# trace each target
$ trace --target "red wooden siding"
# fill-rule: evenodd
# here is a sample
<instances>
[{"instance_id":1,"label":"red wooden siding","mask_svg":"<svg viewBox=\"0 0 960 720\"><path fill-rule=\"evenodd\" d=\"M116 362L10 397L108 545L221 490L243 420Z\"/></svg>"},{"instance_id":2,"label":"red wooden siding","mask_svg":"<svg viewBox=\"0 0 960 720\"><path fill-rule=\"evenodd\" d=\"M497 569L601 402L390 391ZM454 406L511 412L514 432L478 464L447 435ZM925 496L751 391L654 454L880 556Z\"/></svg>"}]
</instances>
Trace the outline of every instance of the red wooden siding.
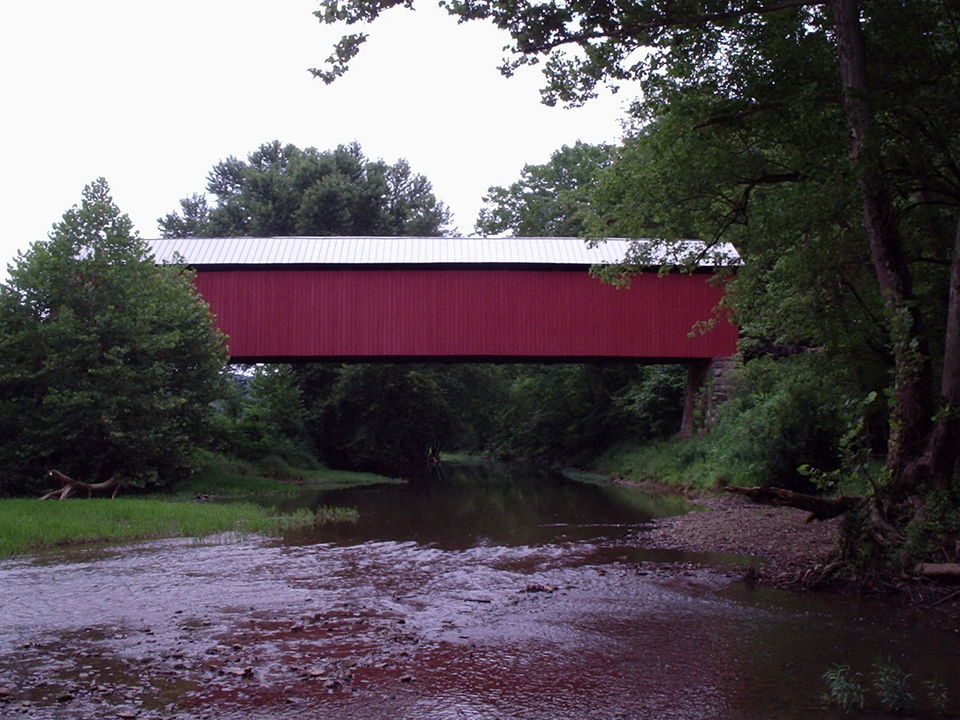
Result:
<instances>
[{"instance_id":1,"label":"red wooden siding","mask_svg":"<svg viewBox=\"0 0 960 720\"><path fill-rule=\"evenodd\" d=\"M630 290L619 290L590 277L585 270L481 269L241 269L198 272L197 285L229 339L230 355L238 360L317 358L636 358L679 359L730 356L735 350L737 330L725 319L706 335L689 335L696 322L711 319L723 290L709 283L707 274L635 277Z\"/></svg>"}]
</instances>

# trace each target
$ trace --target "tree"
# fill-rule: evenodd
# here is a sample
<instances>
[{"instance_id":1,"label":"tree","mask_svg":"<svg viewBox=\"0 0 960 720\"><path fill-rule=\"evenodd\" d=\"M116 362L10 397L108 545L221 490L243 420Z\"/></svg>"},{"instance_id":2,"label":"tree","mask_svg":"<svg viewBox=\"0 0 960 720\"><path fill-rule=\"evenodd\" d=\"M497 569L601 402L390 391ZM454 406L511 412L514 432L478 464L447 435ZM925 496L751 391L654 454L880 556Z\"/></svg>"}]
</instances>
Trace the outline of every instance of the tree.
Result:
<instances>
[{"instance_id":1,"label":"tree","mask_svg":"<svg viewBox=\"0 0 960 720\"><path fill-rule=\"evenodd\" d=\"M601 168L609 165L614 149L608 145L591 145L578 141L572 146L565 145L553 153L548 163L541 165L524 165L520 179L508 187L496 186L489 188L476 224L477 232L487 235L509 232L519 237L553 236L562 237L576 237L583 233L588 190Z\"/></svg>"},{"instance_id":2,"label":"tree","mask_svg":"<svg viewBox=\"0 0 960 720\"><path fill-rule=\"evenodd\" d=\"M391 166L382 161L367 161L357 143L322 152L314 148L301 149L274 141L263 145L249 154L246 162L230 157L216 164L208 176L207 192L215 198L214 208L209 207L205 195L195 194L181 200L181 213L171 213L157 220L163 237L199 237L332 235L381 236L406 235L439 235L449 226L449 210L434 197L430 183L424 176L414 174L404 159Z\"/></svg>"},{"instance_id":3,"label":"tree","mask_svg":"<svg viewBox=\"0 0 960 720\"><path fill-rule=\"evenodd\" d=\"M335 466L350 467L387 474L412 475L424 472L434 451L441 448L478 449L481 434L489 433L500 392L496 391L499 372L478 365L373 364L340 366L329 391L319 396L312 409L313 436L327 461Z\"/></svg>"},{"instance_id":4,"label":"tree","mask_svg":"<svg viewBox=\"0 0 960 720\"><path fill-rule=\"evenodd\" d=\"M213 330L209 310L193 290L191 274L177 266L157 266L145 243L136 236L129 218L113 204L106 181L99 179L84 188L81 204L67 211L46 242L36 242L9 267L10 282L0 290L0 492L38 491L51 468L90 482L113 479L131 486L162 485L188 466L191 450L205 437L225 358L222 337Z\"/></svg>"},{"instance_id":5,"label":"tree","mask_svg":"<svg viewBox=\"0 0 960 720\"><path fill-rule=\"evenodd\" d=\"M259 464L262 471L282 473L290 468L309 468L316 465L315 450L306 428L306 410L300 378L290 365L256 365L235 375L228 394L218 403L221 443L230 453Z\"/></svg>"},{"instance_id":6,"label":"tree","mask_svg":"<svg viewBox=\"0 0 960 720\"><path fill-rule=\"evenodd\" d=\"M454 0L445 6L462 20L488 20L509 33L511 57L503 64L504 73L544 60L546 102L581 102L592 96L598 83L640 79L644 92L639 123L654 123L654 139L679 138L684 160L696 146L708 157L676 185L667 185L677 207L696 203L699 213L685 222L703 239L768 238L758 257L772 263L775 246L783 256L797 252L796 243L810 241L833 252L832 243L842 243L838 252L869 269L847 288L849 296L864 288L863 307L885 336L874 336L889 357L891 377L885 480L870 499L870 533L884 547L900 545L904 529L923 516L929 495L949 495L954 506L960 504L955 479L960 443L960 222L960 127L960 8L938 0L872 0L690 0L668 3L646 0L599 6L592 0L561 2L516 2L504 0ZM326 22L368 22L400 0L328 0L317 14ZM327 80L343 72L365 36L345 37L320 76ZM661 144L652 164L668 178L676 179L684 165L669 167L673 145ZM680 229L679 211L663 206L659 214L644 219L664 228L666 237ZM812 212L812 225L776 244L777 222L801 230L804 210ZM775 276L791 291L809 296L798 282ZM805 205L773 207L792 194ZM944 311L923 300L939 293ZM672 102L682 103L682 111L657 112ZM801 148L810 148L811 158L800 157ZM819 195L824 205L806 204ZM767 202L768 213L754 213Z\"/></svg>"},{"instance_id":7,"label":"tree","mask_svg":"<svg viewBox=\"0 0 960 720\"><path fill-rule=\"evenodd\" d=\"M502 455L577 464L589 462L618 442L625 440L637 441L657 439L676 433L680 426L684 380L682 367L676 366L643 366L626 363L513 366L510 386L502 401L494 439L496 451Z\"/></svg>"}]
</instances>

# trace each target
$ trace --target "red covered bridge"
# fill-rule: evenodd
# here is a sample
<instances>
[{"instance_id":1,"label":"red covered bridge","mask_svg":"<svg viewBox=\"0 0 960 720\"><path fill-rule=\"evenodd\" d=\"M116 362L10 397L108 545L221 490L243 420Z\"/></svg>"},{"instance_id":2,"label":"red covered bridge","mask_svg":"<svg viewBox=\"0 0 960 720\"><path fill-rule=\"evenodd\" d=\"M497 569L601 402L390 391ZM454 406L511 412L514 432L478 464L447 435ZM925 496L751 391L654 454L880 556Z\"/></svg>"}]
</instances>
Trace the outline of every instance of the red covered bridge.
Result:
<instances>
[{"instance_id":1,"label":"red covered bridge","mask_svg":"<svg viewBox=\"0 0 960 720\"><path fill-rule=\"evenodd\" d=\"M576 238L446 238L290 237L276 238L163 239L150 241L158 260L173 263L178 257L197 271L197 288L211 307L220 329L228 336L230 356L236 362L333 360L398 360L547 361L634 360L644 362L688 362L734 354L738 331L723 316L708 333L692 333L696 324L716 317L723 290L711 281L713 266L689 274L675 273L659 276L655 269L633 278L630 289L618 289L589 275L589 266L617 262L625 256L628 240L611 240L592 249Z\"/></svg>"}]
</instances>

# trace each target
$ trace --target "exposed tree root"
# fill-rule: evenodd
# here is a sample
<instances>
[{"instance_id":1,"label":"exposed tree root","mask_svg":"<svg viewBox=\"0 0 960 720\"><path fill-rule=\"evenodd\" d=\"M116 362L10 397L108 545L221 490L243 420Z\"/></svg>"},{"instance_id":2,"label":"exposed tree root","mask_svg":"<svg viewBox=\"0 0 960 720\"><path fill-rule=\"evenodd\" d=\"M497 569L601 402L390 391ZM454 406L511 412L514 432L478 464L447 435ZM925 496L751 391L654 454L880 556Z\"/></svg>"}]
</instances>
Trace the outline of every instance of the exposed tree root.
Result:
<instances>
[{"instance_id":1,"label":"exposed tree root","mask_svg":"<svg viewBox=\"0 0 960 720\"><path fill-rule=\"evenodd\" d=\"M62 485L59 489L50 490L39 498L43 500L56 497L62 501L79 489L87 491L87 498L92 497L94 493L105 492L112 489L111 498L115 498L120 488L120 484L115 476L105 481L94 483L88 483L74 479L56 469L48 471L48 476L59 480Z\"/></svg>"}]
</instances>

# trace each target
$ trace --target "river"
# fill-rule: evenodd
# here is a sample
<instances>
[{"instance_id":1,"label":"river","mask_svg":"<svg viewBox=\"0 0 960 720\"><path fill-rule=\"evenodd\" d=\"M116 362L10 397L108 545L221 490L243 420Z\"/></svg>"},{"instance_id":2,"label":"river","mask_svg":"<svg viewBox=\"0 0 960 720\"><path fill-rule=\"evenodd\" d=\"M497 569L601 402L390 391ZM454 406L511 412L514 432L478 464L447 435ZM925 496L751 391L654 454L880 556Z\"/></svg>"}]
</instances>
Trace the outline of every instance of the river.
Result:
<instances>
[{"instance_id":1,"label":"river","mask_svg":"<svg viewBox=\"0 0 960 720\"><path fill-rule=\"evenodd\" d=\"M859 717L822 706L823 672L836 663L848 663L869 681L871 662L884 655L911 673L920 718L955 717L960 696L960 628L934 613L893 607L889 603L764 589L740 580L750 559L642 550L642 532L653 515L679 511L674 500L638 500L635 493L615 486L574 482L544 470L519 466L448 467L443 476L402 486L383 486L304 497L302 502L356 506L360 521L298 531L283 537L179 539L48 553L0 562L0 717L54 718L311 719L695 720L744 720ZM935 714L920 682L934 677L944 684L951 699L947 711Z\"/></svg>"}]
</instances>

